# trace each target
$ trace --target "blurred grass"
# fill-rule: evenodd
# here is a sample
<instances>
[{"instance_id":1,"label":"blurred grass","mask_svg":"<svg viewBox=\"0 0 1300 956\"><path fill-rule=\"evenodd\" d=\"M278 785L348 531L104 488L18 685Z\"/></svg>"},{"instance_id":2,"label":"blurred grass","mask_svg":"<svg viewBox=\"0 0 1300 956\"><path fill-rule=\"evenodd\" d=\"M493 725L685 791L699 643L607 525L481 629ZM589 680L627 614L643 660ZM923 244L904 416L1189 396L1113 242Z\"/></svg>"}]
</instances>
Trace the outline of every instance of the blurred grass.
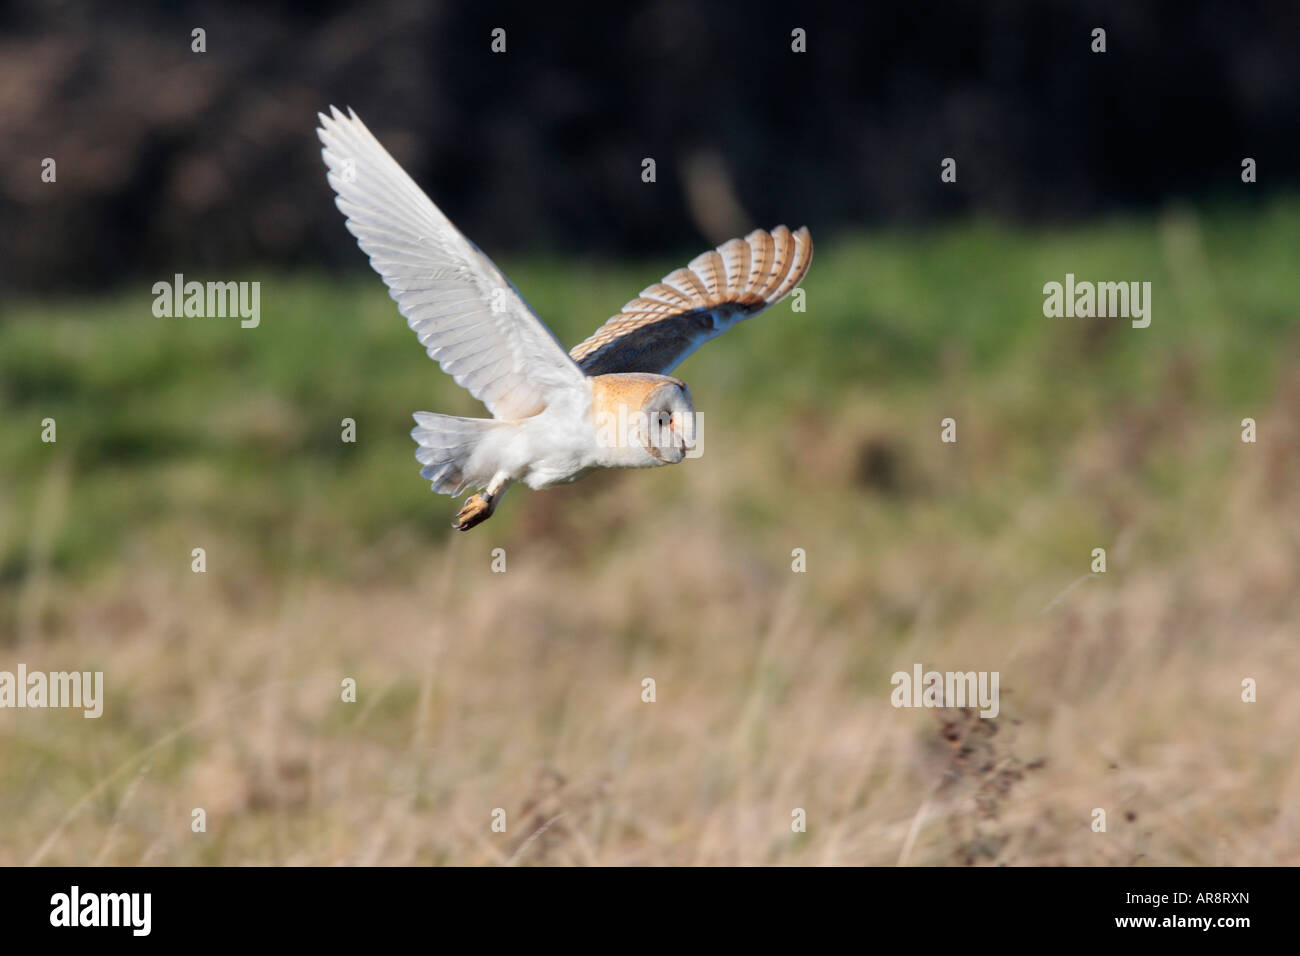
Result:
<instances>
[{"instance_id":1,"label":"blurred grass","mask_svg":"<svg viewBox=\"0 0 1300 956\"><path fill-rule=\"evenodd\" d=\"M958 409L1017 432L1024 468L1046 478L1051 451L1081 428L1144 404L1174 362L1186 362L1198 376L1185 399L1200 407L1247 410L1271 392L1288 335L1294 343L1300 288L1294 256L1300 245L1300 205L1278 202L1264 213L1172 211L1159 219L1116 220L1066 232L1028 233L976 223L938 231L821 240L807 284L808 312L794 315L786 304L690 359L681 370L707 419L737 431L809 414L824 419L851 394L903 409L942 393ZM103 300L11 304L0 324L0 455L7 464L3 492L9 504L0 567L2 580L20 579L38 490L53 459L70 454L78 489L51 556L59 571L80 571L112 556L132 537L176 518L262 539L269 562L288 557L276 547L309 499L320 506L312 530L323 541L365 546L398 525L440 538L449 507L418 480L409 437L410 412L419 409L483 415L481 407L431 365L372 275L343 281L297 276L247 276L262 281L262 325L242 330L236 320L152 317L148 289ZM638 288L674 267L674 259L615 267L533 260L502 264L565 343L577 343ZM1156 316L1150 329L1134 330L1119 322L1043 318L1041 286L1071 270L1079 278L1151 280ZM316 554L325 567L345 572L350 546ZM58 421L58 445L35 441L46 416ZM359 442L339 441L343 417L356 419ZM514 494L502 523L523 506Z\"/></svg>"},{"instance_id":2,"label":"blurred grass","mask_svg":"<svg viewBox=\"0 0 1300 956\"><path fill-rule=\"evenodd\" d=\"M701 350L679 369L705 419L705 457L676 468L599 476L543 493L513 490L491 522L460 538L447 529L456 506L420 480L409 434L412 410L483 414L424 354L373 274L188 276L262 281L260 327L242 330L237 319L154 318L148 284L104 299L6 303L0 326L0 660L107 670L112 697L103 721L0 711L0 820L0 859L126 862L507 862L515 852L575 862L895 862L900 860L1056 862L1217 861L1221 847L1189 846L1184 829L1214 820L1235 858L1296 860L1296 830L1277 808L1300 793L1294 704L1274 696L1246 714L1231 706L1241 674L1299 677L1294 646L1300 422L1300 201L1255 207L1184 208L1045 231L970 223L930 230L819 237L803 314L784 303ZM888 673L917 659L939 667L999 669L1026 747L1047 757L1049 775L1002 824L949 810L927 824L935 775L997 785L933 755L927 716L888 708ZM631 264L507 258L499 263L566 344L577 343L638 290L684 261L678 256ZM1153 323L1042 317L1042 286L1070 272L1079 279L1152 282ZM530 815L558 805L571 821L534 844L491 849L484 810L513 800ZM1090 807L1136 800L1167 815L1118 847L1084 843ZM189 805L224 806L219 838L186 844ZM1080 578L1095 546L1110 552L1109 578L1086 580L1047 618L1039 613ZM819 836L791 843L788 806L818 804ZM360 675L364 704L332 707L340 674ZM665 700L646 717L638 682L652 670ZM1260 446L1238 441L1244 416L1260 421ZM189 573L191 547L207 548L209 574ZM939 444L939 421L957 419L958 445ZM500 545L511 572L492 576L487 555ZM789 573L793 547L808 550L808 575ZM58 443L39 441L44 417L57 419ZM356 419L358 442L340 442L342 418Z\"/></svg>"}]
</instances>

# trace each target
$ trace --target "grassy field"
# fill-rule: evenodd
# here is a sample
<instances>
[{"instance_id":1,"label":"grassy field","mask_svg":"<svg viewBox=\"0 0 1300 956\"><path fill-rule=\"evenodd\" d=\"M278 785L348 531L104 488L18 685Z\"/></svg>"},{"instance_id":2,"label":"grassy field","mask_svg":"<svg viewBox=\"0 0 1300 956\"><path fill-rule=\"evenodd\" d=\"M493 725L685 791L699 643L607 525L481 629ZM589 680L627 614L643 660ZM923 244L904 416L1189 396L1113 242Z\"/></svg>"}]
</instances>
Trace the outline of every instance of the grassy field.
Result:
<instances>
[{"instance_id":1,"label":"grassy field","mask_svg":"<svg viewBox=\"0 0 1300 956\"><path fill-rule=\"evenodd\" d=\"M971 224L931 231L819 236L803 314L783 304L704 348L679 368L705 418L705 455L672 468L600 475L545 493L514 489L491 521L462 536L448 528L457 506L421 481L408 432L415 409L479 415L482 409L427 360L375 276L191 275L262 282L260 327L242 330L235 319L154 318L149 276L105 299L4 303L0 332L0 670L103 670L104 717L63 710L0 710L0 864L1243 864L1300 862L1300 202L1252 208L1187 209L1041 232ZM679 255L635 264L503 259L502 266L566 343L576 343L643 286L685 260ZM1001 672L998 718L890 706L892 672L924 668ZM1042 285L1065 277L1152 282L1153 322L1044 318ZM957 420L957 443L939 442L943 418ZM1096 547L1107 549L1107 573L1089 575ZM1240 441L1244 417L1258 421L1258 443ZM42 419L56 419L57 443L41 442ZM356 420L357 442L341 442L341 419ZM1243 679L1258 681L1258 701L1241 702ZM206 549L207 573L190 570L195 547ZM807 552L807 573L791 572L793 549ZM347 677L357 680L357 702L339 699ZM1092 831L1094 808L1107 810L1107 832ZM206 811L207 832L191 831L193 809ZM642 702L643 679L656 681L656 702Z\"/></svg>"}]
</instances>

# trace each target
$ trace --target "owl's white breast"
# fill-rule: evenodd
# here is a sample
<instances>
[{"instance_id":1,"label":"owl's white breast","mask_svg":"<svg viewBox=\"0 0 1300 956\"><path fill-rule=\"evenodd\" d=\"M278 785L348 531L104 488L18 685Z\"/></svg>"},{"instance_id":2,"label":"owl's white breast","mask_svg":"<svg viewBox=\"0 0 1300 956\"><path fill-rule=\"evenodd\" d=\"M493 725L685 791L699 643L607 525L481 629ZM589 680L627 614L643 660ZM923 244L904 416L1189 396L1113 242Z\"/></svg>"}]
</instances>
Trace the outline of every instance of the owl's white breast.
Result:
<instances>
[{"instance_id":1,"label":"owl's white breast","mask_svg":"<svg viewBox=\"0 0 1300 956\"><path fill-rule=\"evenodd\" d=\"M503 466L531 488L539 489L572 480L601 463L591 416L592 399L590 379L581 388L565 394L537 415L519 422L519 429L513 429L501 452Z\"/></svg>"}]
</instances>

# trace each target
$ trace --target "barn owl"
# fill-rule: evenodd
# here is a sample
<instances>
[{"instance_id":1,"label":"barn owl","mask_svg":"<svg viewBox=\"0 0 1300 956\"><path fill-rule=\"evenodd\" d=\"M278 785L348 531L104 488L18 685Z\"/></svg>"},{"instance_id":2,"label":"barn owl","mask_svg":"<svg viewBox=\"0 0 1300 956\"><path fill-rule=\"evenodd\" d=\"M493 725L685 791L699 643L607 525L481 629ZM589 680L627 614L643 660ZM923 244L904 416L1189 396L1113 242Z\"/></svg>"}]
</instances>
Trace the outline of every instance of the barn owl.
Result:
<instances>
[{"instance_id":1,"label":"barn owl","mask_svg":"<svg viewBox=\"0 0 1300 956\"><path fill-rule=\"evenodd\" d=\"M447 219L354 114L331 107L331 115L318 114L327 178L347 225L431 358L490 411L492 419L458 417L427 412L414 412L416 457L433 490L456 498L469 488L483 489L467 499L452 525L463 532L489 518L512 482L540 489L576 479L594 469L654 467L683 461L695 441L695 412L687 384L667 374L705 342L787 296L808 272L813 248L807 228L758 230L704 253L641 292L583 342L568 351L493 263Z\"/></svg>"}]
</instances>

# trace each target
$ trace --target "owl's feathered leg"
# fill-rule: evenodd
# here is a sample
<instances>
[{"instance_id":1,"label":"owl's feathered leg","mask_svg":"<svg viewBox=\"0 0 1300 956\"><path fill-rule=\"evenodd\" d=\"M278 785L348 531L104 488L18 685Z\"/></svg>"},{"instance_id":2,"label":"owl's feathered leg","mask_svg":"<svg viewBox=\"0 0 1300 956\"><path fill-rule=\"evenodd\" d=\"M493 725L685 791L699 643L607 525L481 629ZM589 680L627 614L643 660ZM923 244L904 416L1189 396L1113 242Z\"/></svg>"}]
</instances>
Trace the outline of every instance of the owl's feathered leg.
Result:
<instances>
[{"instance_id":1,"label":"owl's feathered leg","mask_svg":"<svg viewBox=\"0 0 1300 956\"><path fill-rule=\"evenodd\" d=\"M452 524L455 529L463 532L487 520L494 512L511 480L503 474L499 474L493 478L483 493L476 493L468 498Z\"/></svg>"}]
</instances>

